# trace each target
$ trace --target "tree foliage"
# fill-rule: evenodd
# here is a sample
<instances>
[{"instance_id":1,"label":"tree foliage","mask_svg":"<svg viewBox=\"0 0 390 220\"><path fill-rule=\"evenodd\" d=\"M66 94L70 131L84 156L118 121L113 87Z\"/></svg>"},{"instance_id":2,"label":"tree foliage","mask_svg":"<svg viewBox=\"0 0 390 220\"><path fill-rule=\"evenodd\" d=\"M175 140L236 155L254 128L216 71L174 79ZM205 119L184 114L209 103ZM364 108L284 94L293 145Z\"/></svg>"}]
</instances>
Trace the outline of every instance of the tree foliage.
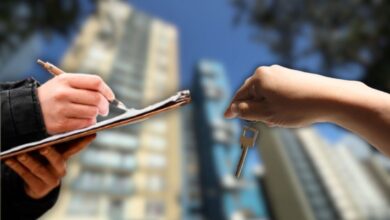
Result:
<instances>
[{"instance_id":1,"label":"tree foliage","mask_svg":"<svg viewBox=\"0 0 390 220\"><path fill-rule=\"evenodd\" d=\"M232 0L238 11L236 22L241 22L244 18L256 27L255 39L265 42L280 57L280 61L283 65L294 67L299 60L311 56L320 56L321 63L319 71L331 73L337 69L344 69L348 66L357 66L365 73L362 79L371 86L390 92L390 54L389 50L390 42L390 2L383 0L346 0L342 1L334 0Z\"/></svg>"},{"instance_id":2,"label":"tree foliage","mask_svg":"<svg viewBox=\"0 0 390 220\"><path fill-rule=\"evenodd\" d=\"M67 34L70 29L74 26L80 12L80 6L78 0L1 0L0 5L0 44L3 50L7 51L17 47L22 42L26 40L32 34L39 30L48 35L54 33Z\"/></svg>"}]
</instances>

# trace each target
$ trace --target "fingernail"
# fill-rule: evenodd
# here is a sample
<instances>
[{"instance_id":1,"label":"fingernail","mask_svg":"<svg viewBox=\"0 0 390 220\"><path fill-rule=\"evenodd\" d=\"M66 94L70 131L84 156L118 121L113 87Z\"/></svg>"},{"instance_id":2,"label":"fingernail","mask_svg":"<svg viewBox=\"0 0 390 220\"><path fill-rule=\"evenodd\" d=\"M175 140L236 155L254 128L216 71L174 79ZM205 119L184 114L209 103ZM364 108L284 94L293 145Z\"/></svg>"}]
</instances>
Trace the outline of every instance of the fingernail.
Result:
<instances>
[{"instance_id":1,"label":"fingernail","mask_svg":"<svg viewBox=\"0 0 390 220\"><path fill-rule=\"evenodd\" d=\"M231 106L231 110L234 116L234 117L238 116L239 112L238 108L238 104L237 103L233 103Z\"/></svg>"},{"instance_id":2,"label":"fingernail","mask_svg":"<svg viewBox=\"0 0 390 220\"><path fill-rule=\"evenodd\" d=\"M109 113L109 109L106 109L108 110L104 112L103 116L107 116Z\"/></svg>"},{"instance_id":3,"label":"fingernail","mask_svg":"<svg viewBox=\"0 0 390 220\"><path fill-rule=\"evenodd\" d=\"M111 101L115 100L115 94L113 92L109 92L109 93L108 97L107 97L109 101Z\"/></svg>"},{"instance_id":4,"label":"fingernail","mask_svg":"<svg viewBox=\"0 0 390 220\"><path fill-rule=\"evenodd\" d=\"M19 160L24 161L28 158L24 155L22 155L18 157Z\"/></svg>"},{"instance_id":5,"label":"fingernail","mask_svg":"<svg viewBox=\"0 0 390 220\"><path fill-rule=\"evenodd\" d=\"M102 114L100 115L104 116L107 116L109 112L110 103L108 101L105 106L104 106L102 110Z\"/></svg>"},{"instance_id":6,"label":"fingernail","mask_svg":"<svg viewBox=\"0 0 390 220\"><path fill-rule=\"evenodd\" d=\"M44 154L46 154L50 151L46 148L43 149L39 151L41 152L39 153Z\"/></svg>"}]
</instances>

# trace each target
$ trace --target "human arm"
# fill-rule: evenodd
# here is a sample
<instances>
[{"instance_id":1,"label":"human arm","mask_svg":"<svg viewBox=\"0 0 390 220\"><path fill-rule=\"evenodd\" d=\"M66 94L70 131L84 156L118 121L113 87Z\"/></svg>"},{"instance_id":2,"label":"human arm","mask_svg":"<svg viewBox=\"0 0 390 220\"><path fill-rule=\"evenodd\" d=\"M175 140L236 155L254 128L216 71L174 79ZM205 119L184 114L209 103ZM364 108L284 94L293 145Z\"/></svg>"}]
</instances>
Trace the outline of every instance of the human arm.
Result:
<instances>
[{"instance_id":1,"label":"human arm","mask_svg":"<svg viewBox=\"0 0 390 220\"><path fill-rule=\"evenodd\" d=\"M364 138L371 144L390 157L390 106L390 95L367 86L360 82L336 79L285 68L280 66L275 65L270 67L259 67L254 74L246 80L244 84L237 92L231 103L225 112L225 116L229 118L238 117L249 120L261 121L271 126L294 127L299 127L319 122L329 122L337 124L356 133Z\"/></svg>"},{"instance_id":2,"label":"human arm","mask_svg":"<svg viewBox=\"0 0 390 220\"><path fill-rule=\"evenodd\" d=\"M30 78L18 82L0 83L1 117L1 151L7 150L14 146L24 143L33 141L45 138L47 135L44 123L40 105L36 92L39 85L39 83L32 78Z\"/></svg>"},{"instance_id":3,"label":"human arm","mask_svg":"<svg viewBox=\"0 0 390 220\"><path fill-rule=\"evenodd\" d=\"M108 115L108 101L115 98L113 93L100 77L94 75L84 74L63 74L50 80L39 87L39 83L31 78L21 81L13 83L0 83L1 105L1 152L21 144L42 139L50 135L69 131L89 126L96 123L96 115Z\"/></svg>"},{"instance_id":4,"label":"human arm","mask_svg":"<svg viewBox=\"0 0 390 220\"><path fill-rule=\"evenodd\" d=\"M4 83L0 84L1 102L1 151L7 150L15 146L25 143L42 139L50 134L60 133L88 126L96 122L96 117L98 114L105 115L108 113L108 100L113 99L113 93L103 81L97 76L82 74L64 74L63 76L59 76L52 79L40 87L38 83L33 78L14 83ZM58 184L53 190L53 185L49 184L44 185L41 192L49 192L43 198L39 198L32 194L32 190L24 187L24 181L17 173L10 169L2 163L1 165L2 171L1 175L2 191L7 193L1 194L2 200L2 211L14 208L17 210L32 207L36 207L30 214L33 216L40 215L49 209L55 202L57 198L59 190Z\"/></svg>"},{"instance_id":5,"label":"human arm","mask_svg":"<svg viewBox=\"0 0 390 220\"><path fill-rule=\"evenodd\" d=\"M6 166L2 166L2 211L1 215L2 219L36 219L39 217L54 205L57 199L59 191L59 185L62 178L66 173L66 163L69 158L83 149L96 137L93 135L52 147L45 147L38 152L42 157L38 157L27 154L20 155L14 158L7 159L5 162ZM13 172L18 174L14 176Z\"/></svg>"}]
</instances>

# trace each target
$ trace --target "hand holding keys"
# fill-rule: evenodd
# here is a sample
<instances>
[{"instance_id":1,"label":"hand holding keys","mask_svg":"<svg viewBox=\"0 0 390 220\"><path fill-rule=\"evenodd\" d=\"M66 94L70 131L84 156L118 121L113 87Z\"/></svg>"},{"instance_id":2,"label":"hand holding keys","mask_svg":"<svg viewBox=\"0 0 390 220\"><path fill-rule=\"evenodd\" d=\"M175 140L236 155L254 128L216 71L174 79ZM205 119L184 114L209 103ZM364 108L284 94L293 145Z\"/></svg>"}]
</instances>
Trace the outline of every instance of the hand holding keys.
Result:
<instances>
[{"instance_id":1,"label":"hand holding keys","mask_svg":"<svg viewBox=\"0 0 390 220\"><path fill-rule=\"evenodd\" d=\"M237 167L235 175L237 179L240 177L242 169L243 166L245 161L248 149L249 148L254 146L259 132L258 131L257 129L247 126L245 126L242 134L240 138L241 147L242 151L239 162L237 166Z\"/></svg>"}]
</instances>

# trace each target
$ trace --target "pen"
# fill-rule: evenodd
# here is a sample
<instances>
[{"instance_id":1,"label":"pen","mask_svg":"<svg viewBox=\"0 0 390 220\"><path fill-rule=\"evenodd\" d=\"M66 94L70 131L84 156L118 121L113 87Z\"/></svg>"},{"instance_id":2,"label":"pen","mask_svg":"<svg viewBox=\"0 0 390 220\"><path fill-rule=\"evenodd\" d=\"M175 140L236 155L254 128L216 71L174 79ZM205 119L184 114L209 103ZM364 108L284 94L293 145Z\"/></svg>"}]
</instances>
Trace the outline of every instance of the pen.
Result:
<instances>
[{"instance_id":1,"label":"pen","mask_svg":"<svg viewBox=\"0 0 390 220\"><path fill-rule=\"evenodd\" d=\"M67 72L65 72L56 66L48 62L45 62L39 59L37 61L38 65L39 64L44 68L50 73L54 76L57 76L61 74L65 74ZM108 102L111 104L123 110L127 111L127 107L120 101L116 99L113 100Z\"/></svg>"}]
</instances>

